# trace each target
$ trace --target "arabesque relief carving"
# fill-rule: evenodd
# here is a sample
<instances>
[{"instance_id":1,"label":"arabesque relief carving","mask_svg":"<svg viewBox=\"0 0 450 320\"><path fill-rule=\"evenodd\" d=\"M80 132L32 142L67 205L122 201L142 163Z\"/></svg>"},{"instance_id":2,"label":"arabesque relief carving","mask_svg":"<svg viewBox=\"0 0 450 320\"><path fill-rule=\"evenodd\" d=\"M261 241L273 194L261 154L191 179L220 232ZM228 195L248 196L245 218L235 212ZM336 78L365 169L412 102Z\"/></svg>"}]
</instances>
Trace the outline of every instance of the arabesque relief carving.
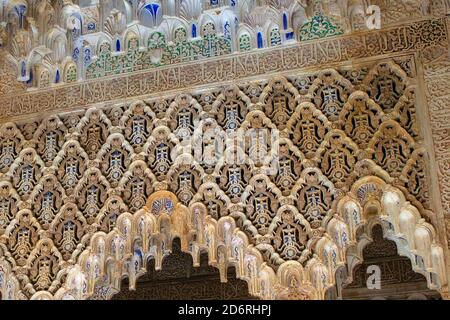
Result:
<instances>
[{"instance_id":1,"label":"arabesque relief carving","mask_svg":"<svg viewBox=\"0 0 450 320\"><path fill-rule=\"evenodd\" d=\"M191 254L195 265L200 251L207 250L210 264L218 268L224 281L229 266L235 266L238 278L249 282L249 294L262 298L324 299L327 288L335 284L337 269L347 265L349 255L360 261L361 240L357 235L360 227L376 218L384 222L385 236L396 241L402 254L409 257L415 269L424 275L431 289L446 290L447 278L444 248L436 231L436 220L428 189L429 169L423 159L427 154L423 141L422 124L414 114L414 97L417 87L409 56L360 66L356 68L328 69L299 76L282 76L203 91L94 107L84 110L45 117L35 125L22 121L4 123L0 130L3 159L1 229L3 298L89 298L96 290L119 291L122 276L127 276L132 287L145 268L148 259L154 259L157 270L164 256L168 254L174 237L180 237L183 251ZM385 86L398 89L398 94L386 95Z\"/></svg>"},{"instance_id":2,"label":"arabesque relief carving","mask_svg":"<svg viewBox=\"0 0 450 320\"><path fill-rule=\"evenodd\" d=\"M262 299L326 299L328 289L351 279L354 269L361 263L373 224L382 224L384 236L396 243L399 254L410 259L414 271L423 274L429 287L448 298L450 217L450 102L449 18L441 16L450 10L449 1L369 1L380 8L382 29L369 31L365 18L367 4L355 0L349 8L339 8L335 1L245 1L237 1L237 7L203 1L199 9L186 0L178 7L173 0L161 6L159 1L134 2L120 12L102 1L98 6L86 6L75 0L57 4L5 1L0 10L0 85L0 291L2 299L69 299L110 298L120 290L122 278L127 277L131 291L151 260L158 271L175 238L180 238L182 251L191 255L195 267L202 252L207 252L209 264L219 270L221 281L226 281L229 267L235 267L237 278L247 282L249 294ZM139 34L137 24L154 31ZM236 16L238 24L225 23ZM346 280L336 276L345 270Z\"/></svg>"}]
</instances>

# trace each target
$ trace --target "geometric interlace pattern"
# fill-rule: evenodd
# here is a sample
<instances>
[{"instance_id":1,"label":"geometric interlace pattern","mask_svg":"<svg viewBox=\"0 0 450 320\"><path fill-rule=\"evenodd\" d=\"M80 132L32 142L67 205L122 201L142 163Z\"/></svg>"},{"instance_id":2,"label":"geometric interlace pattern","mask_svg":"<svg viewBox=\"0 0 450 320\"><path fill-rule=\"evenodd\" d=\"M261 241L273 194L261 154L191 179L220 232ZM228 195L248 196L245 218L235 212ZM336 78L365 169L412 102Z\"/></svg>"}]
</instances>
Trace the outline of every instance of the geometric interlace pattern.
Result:
<instances>
[{"instance_id":1,"label":"geometric interlace pattern","mask_svg":"<svg viewBox=\"0 0 450 320\"><path fill-rule=\"evenodd\" d=\"M85 110L49 116L42 120L2 124L0 131L0 253L17 279L12 287L26 299L43 290L54 295L67 279L69 267L74 265L99 231L109 234L118 228L117 223L121 216L133 217L145 206L149 197L157 191L168 191L177 197L155 200L148 209L157 216L162 211L171 212L177 201L185 208L201 202L214 222L225 218L241 230L242 237L261 253L262 260L275 271L288 263L295 263L306 269L315 261L322 261L321 278L307 278L316 291L320 281L333 283L326 268L342 259L333 246L317 244L327 237L344 245L355 240L356 231L347 228L357 216L357 210L342 219L346 229L335 238L331 230L339 230L336 217L341 215L340 202L350 194L356 182L368 177L392 186L416 208L415 212L428 220L429 210L426 155L416 115L415 86L408 61L396 60L344 70L329 69L307 74L280 76L212 89L110 105L98 105ZM370 194L382 192L372 185L366 185L354 194L366 211L375 210L369 200ZM0 287L5 286L4 273L0 273ZM188 250L193 250L194 242L188 242ZM434 270L428 280L433 281Z\"/></svg>"}]
</instances>

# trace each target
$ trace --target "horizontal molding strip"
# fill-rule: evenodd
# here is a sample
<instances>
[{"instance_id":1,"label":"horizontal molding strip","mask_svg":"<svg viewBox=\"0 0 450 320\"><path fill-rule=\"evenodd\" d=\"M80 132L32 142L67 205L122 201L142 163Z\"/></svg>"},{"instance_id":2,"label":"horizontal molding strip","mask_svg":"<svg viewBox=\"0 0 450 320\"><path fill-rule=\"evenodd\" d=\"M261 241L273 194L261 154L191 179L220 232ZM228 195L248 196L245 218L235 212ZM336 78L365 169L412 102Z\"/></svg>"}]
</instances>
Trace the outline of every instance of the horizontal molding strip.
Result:
<instances>
[{"instance_id":1,"label":"horizontal molding strip","mask_svg":"<svg viewBox=\"0 0 450 320\"><path fill-rule=\"evenodd\" d=\"M320 66L327 64L391 54L408 53L424 50L431 51L437 46L446 46L448 39L445 18L418 21L391 28L298 43L294 45L278 47L190 62L120 75L96 79L74 84L59 86L47 89L31 90L23 94L0 97L0 122L5 122L19 116L56 112L73 108L81 108L94 104L120 100L174 90L191 88L198 86L213 84L266 74Z\"/></svg>"}]
</instances>

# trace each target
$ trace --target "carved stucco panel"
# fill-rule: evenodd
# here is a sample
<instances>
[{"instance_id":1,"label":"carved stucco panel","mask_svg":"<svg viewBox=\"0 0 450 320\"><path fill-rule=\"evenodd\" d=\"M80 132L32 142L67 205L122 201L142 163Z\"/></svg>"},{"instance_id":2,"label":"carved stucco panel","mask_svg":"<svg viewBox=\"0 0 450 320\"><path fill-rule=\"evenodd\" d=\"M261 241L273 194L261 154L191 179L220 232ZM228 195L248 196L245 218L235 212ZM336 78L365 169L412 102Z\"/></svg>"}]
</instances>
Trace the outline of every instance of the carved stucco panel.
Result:
<instances>
[{"instance_id":1,"label":"carved stucco panel","mask_svg":"<svg viewBox=\"0 0 450 320\"><path fill-rule=\"evenodd\" d=\"M435 176L439 195L437 201L435 201L437 218L440 225L438 228L446 228L447 243L450 238L450 58L447 41L447 46L440 46L428 49L423 51L420 56L423 65L424 81L424 87L428 111L429 131L432 136L433 146L428 147L431 153L430 162L430 168L431 174ZM447 35L448 31L449 20L447 17ZM447 266L450 263L447 256Z\"/></svg>"},{"instance_id":2,"label":"carved stucco panel","mask_svg":"<svg viewBox=\"0 0 450 320\"><path fill-rule=\"evenodd\" d=\"M402 149L407 150L404 161L399 164L407 168L413 168L421 149L421 145L425 142L430 158L428 171L437 188L439 195L432 192L433 202L431 208L436 215L427 216L428 210L421 210L437 229L437 237L442 243L446 243L445 228L442 223L444 216L447 229L447 238L450 237L450 134L450 103L450 59L448 53L448 37L445 31L447 27L444 19L436 19L374 32L304 43L293 46L237 55L225 58L164 68L111 78L105 78L71 86L56 87L45 91L31 91L23 95L9 96L0 101L1 108L0 112L1 122L5 122L12 117L24 117L39 113L58 113L63 110L90 106L99 102L98 108L85 117L72 115L74 124L65 139L69 140L78 139L78 133L84 149L97 151L98 147L91 142L99 142L95 135L100 132L103 137L101 144L105 145L97 162L93 162L75 193L80 195L77 199L83 199L88 196L87 188L96 183L100 185L108 185L109 171L99 165L109 159L109 164L113 173L118 172L120 178L128 168L129 162L141 160L139 155L132 155L132 148L120 139L114 150L127 160L120 165L109 153L111 148L106 140L107 135L115 136L123 129L110 125L118 117L114 110L123 111L118 107L113 109L108 102L120 102L144 96L149 99L149 106L156 112L155 96L167 91L183 90L197 86L208 85L210 90L216 83L225 84L232 82L242 84L261 75L292 72L295 79L295 70L307 68L322 69L328 64L367 59L376 56L382 56L382 62L392 67L390 75L398 76L403 86L416 85L415 80L407 77L414 77L415 67L404 70L390 61L395 56L409 56L421 49L418 63L423 65L424 84L420 86L425 93L426 102L420 107L427 116L420 121L427 137L424 142L420 134L417 141L405 138L409 134L392 120L382 118L385 123L370 142L370 148L361 151L360 157L364 158L355 169L354 165L355 159L347 160L346 174L355 171L365 176L377 174L396 184L400 183L395 179L400 175L408 181L408 172L399 170L396 159L383 159L383 155L375 150L380 146L392 147L389 138L403 136ZM335 126L329 125L331 132L322 143L317 158L336 150L343 154L350 149L348 159L354 156L357 147L348 139L339 139L343 135L337 131L338 122ZM108 202L104 199L94 204L107 203L94 227L114 228L117 216L115 210L122 207L118 202ZM17 178L24 168L23 161L33 166L40 165L38 157L29 159L25 157L27 144L34 144L31 140L23 144L24 151L9 172L19 191L23 189L20 182ZM277 220L281 226L273 224L274 233L295 224L302 225L297 215L285 214L287 209L296 211L287 198ZM195 193L191 189L178 181L174 183L178 175L186 178L186 172L197 172L191 168L185 168L176 164L171 172L162 172L172 180L167 184L178 188L173 192ZM370 72L377 73L378 68L371 65L371 71L361 77L367 82L354 80L355 90L372 90L363 86L370 86L375 82ZM312 184L319 180L322 184L331 185L329 181L320 175L313 175L311 170L306 170L298 185L302 185L306 182ZM24 124L20 123L20 127L27 141L32 139L34 131L33 123ZM32 253L38 255L47 254L49 260L59 258L46 253L49 243L41 242ZM337 187L342 181L329 166L322 168ZM175 141L174 137L159 136L159 128L152 139L165 142L168 146ZM268 194L264 188L276 189L266 178L262 183L258 192ZM263 244L265 238L260 236L254 229L249 228L248 234ZM261 119L261 113L256 106L252 113L255 119L269 124L269 119ZM286 154L301 154L287 143ZM396 164L391 179L385 170L389 171L391 167L388 162ZM83 202L78 207L84 214L90 207ZM301 91L302 87L294 82L299 87L286 89L289 93ZM299 101L307 98L305 93L295 94ZM150 140L146 152L154 150L153 140ZM413 64L410 59L404 59L397 64ZM155 126L165 126L165 120L155 121ZM295 232L302 235L308 231L299 227ZM260 86L268 86L267 92L272 92L272 86L264 83ZM316 92L309 88L306 92L315 96ZM237 215L238 209L230 207L230 211ZM447 268L450 264L446 247ZM346 142L344 146L336 142L341 140ZM36 184L38 179L33 177L32 185ZM34 258L28 262L32 265L36 264ZM208 181L208 177L194 173ZM245 121L246 126L251 126L251 121ZM270 251L275 258L279 253ZM305 168L312 165L304 161ZM348 174L349 181L356 178ZM416 153L408 149L414 146ZM198 181L197 175L190 178ZM311 87L317 81L311 80ZM76 199L67 198L70 203ZM249 89L248 97L253 97ZM348 110L353 110L353 106L348 106ZM205 103L204 110L210 107ZM69 118L66 113L64 121ZM415 175L419 176L424 172L420 172ZM9 175L1 178L9 179ZM249 201L248 208L253 205ZM136 181L137 186L142 181ZM14 226L7 232L12 232Z\"/></svg>"}]
</instances>

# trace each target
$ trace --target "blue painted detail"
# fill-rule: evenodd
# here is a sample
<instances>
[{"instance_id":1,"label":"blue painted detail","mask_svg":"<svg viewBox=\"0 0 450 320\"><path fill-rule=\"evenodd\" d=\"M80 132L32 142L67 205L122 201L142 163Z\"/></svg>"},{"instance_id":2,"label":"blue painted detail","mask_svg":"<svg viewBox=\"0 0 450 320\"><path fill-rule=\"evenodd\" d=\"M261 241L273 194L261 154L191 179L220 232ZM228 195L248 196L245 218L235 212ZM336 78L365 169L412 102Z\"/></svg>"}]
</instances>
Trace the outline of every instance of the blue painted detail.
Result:
<instances>
[{"instance_id":1,"label":"blue painted detail","mask_svg":"<svg viewBox=\"0 0 450 320\"><path fill-rule=\"evenodd\" d=\"M196 38L197 36L197 26L194 24L192 24L192 38Z\"/></svg>"},{"instance_id":2,"label":"blue painted detail","mask_svg":"<svg viewBox=\"0 0 450 320\"><path fill-rule=\"evenodd\" d=\"M294 32L288 32L290 33L286 33L286 40L290 40L294 39Z\"/></svg>"},{"instance_id":3,"label":"blue painted detail","mask_svg":"<svg viewBox=\"0 0 450 320\"><path fill-rule=\"evenodd\" d=\"M121 48L120 39L117 39L116 42L116 51L119 52L121 51Z\"/></svg>"},{"instance_id":4,"label":"blue painted detail","mask_svg":"<svg viewBox=\"0 0 450 320\"><path fill-rule=\"evenodd\" d=\"M284 30L288 29L288 18L286 13L283 13L283 26Z\"/></svg>"},{"instance_id":5,"label":"blue painted detail","mask_svg":"<svg viewBox=\"0 0 450 320\"><path fill-rule=\"evenodd\" d=\"M79 57L80 52L79 48L75 48L73 52L72 57L75 62L77 62Z\"/></svg>"},{"instance_id":6,"label":"blue painted detail","mask_svg":"<svg viewBox=\"0 0 450 320\"><path fill-rule=\"evenodd\" d=\"M233 7L237 5L237 1L235 0L231 0L230 2L230 6Z\"/></svg>"},{"instance_id":7,"label":"blue painted detail","mask_svg":"<svg viewBox=\"0 0 450 320\"><path fill-rule=\"evenodd\" d=\"M86 48L84 51L84 60L86 66L91 60L91 52L89 48Z\"/></svg>"},{"instance_id":8,"label":"blue painted detail","mask_svg":"<svg viewBox=\"0 0 450 320\"><path fill-rule=\"evenodd\" d=\"M21 77L25 77L26 75L26 63L23 61L22 60L21 67Z\"/></svg>"},{"instance_id":9,"label":"blue painted detail","mask_svg":"<svg viewBox=\"0 0 450 320\"><path fill-rule=\"evenodd\" d=\"M227 20L224 25L224 37L228 39L231 39L231 26L229 22Z\"/></svg>"},{"instance_id":10,"label":"blue painted detail","mask_svg":"<svg viewBox=\"0 0 450 320\"><path fill-rule=\"evenodd\" d=\"M60 74L59 70L57 70L55 79L55 83L59 83L60 81Z\"/></svg>"},{"instance_id":11,"label":"blue painted detail","mask_svg":"<svg viewBox=\"0 0 450 320\"><path fill-rule=\"evenodd\" d=\"M210 0L210 5L213 6L218 5L219 4L219 0Z\"/></svg>"},{"instance_id":12,"label":"blue painted detail","mask_svg":"<svg viewBox=\"0 0 450 320\"><path fill-rule=\"evenodd\" d=\"M32 83L33 75L32 69L30 69L29 77L28 81L26 81L27 84L31 84Z\"/></svg>"},{"instance_id":13,"label":"blue painted detail","mask_svg":"<svg viewBox=\"0 0 450 320\"><path fill-rule=\"evenodd\" d=\"M19 20L19 27L22 28L24 27L25 15L26 10L26 6L24 5L19 5L14 8L18 16Z\"/></svg>"},{"instance_id":14,"label":"blue painted detail","mask_svg":"<svg viewBox=\"0 0 450 320\"><path fill-rule=\"evenodd\" d=\"M257 35L257 44L258 48L263 48L264 46L263 40L263 36L261 32L258 32Z\"/></svg>"},{"instance_id":15,"label":"blue painted detail","mask_svg":"<svg viewBox=\"0 0 450 320\"><path fill-rule=\"evenodd\" d=\"M96 24L94 23L89 23L87 27L89 31L90 30L91 31L96 29Z\"/></svg>"},{"instance_id":16,"label":"blue painted detail","mask_svg":"<svg viewBox=\"0 0 450 320\"><path fill-rule=\"evenodd\" d=\"M135 254L139 256L142 260L143 257L142 252L140 250L136 249L135 252Z\"/></svg>"},{"instance_id":17,"label":"blue painted detail","mask_svg":"<svg viewBox=\"0 0 450 320\"><path fill-rule=\"evenodd\" d=\"M151 3L146 5L145 8L153 17L156 17L159 9L160 7L160 5L155 3Z\"/></svg>"},{"instance_id":18,"label":"blue painted detail","mask_svg":"<svg viewBox=\"0 0 450 320\"><path fill-rule=\"evenodd\" d=\"M73 28L72 31L72 36L74 40L78 39L78 38L80 34L79 30L75 28Z\"/></svg>"},{"instance_id":19,"label":"blue painted detail","mask_svg":"<svg viewBox=\"0 0 450 320\"><path fill-rule=\"evenodd\" d=\"M73 17L79 21L80 25L80 32L81 32L83 25L82 17L81 17L80 13L76 12L74 12L73 14L72 12L72 17Z\"/></svg>"}]
</instances>

